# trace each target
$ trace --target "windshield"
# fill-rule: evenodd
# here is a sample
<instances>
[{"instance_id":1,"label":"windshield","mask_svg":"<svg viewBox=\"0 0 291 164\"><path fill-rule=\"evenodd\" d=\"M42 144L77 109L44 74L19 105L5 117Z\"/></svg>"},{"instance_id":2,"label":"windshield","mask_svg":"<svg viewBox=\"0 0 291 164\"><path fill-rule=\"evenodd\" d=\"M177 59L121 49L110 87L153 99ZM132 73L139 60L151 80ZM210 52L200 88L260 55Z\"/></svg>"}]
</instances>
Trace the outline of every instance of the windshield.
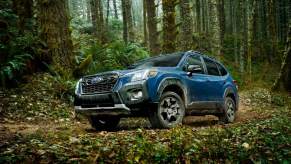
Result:
<instances>
[{"instance_id":1,"label":"windshield","mask_svg":"<svg viewBox=\"0 0 291 164\"><path fill-rule=\"evenodd\" d=\"M163 55L146 59L138 62L130 66L129 69L137 69L141 68L156 67L173 67L177 66L183 55L183 53L175 53L171 54Z\"/></svg>"}]
</instances>

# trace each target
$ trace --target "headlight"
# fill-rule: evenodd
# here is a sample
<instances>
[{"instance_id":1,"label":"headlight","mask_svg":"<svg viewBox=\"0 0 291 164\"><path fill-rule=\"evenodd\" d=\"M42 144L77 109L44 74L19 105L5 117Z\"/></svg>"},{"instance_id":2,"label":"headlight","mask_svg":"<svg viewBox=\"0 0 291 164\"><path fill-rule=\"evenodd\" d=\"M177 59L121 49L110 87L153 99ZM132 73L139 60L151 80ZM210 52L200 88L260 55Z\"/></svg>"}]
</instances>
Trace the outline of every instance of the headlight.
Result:
<instances>
[{"instance_id":1,"label":"headlight","mask_svg":"<svg viewBox=\"0 0 291 164\"><path fill-rule=\"evenodd\" d=\"M155 70L145 70L141 71L138 71L130 74L133 74L131 80L131 82L145 80L149 78L149 77L153 77L157 75L157 71Z\"/></svg>"},{"instance_id":2,"label":"headlight","mask_svg":"<svg viewBox=\"0 0 291 164\"><path fill-rule=\"evenodd\" d=\"M75 94L78 94L80 83L82 80L82 78L80 79L79 80L76 84L75 90Z\"/></svg>"}]
</instances>

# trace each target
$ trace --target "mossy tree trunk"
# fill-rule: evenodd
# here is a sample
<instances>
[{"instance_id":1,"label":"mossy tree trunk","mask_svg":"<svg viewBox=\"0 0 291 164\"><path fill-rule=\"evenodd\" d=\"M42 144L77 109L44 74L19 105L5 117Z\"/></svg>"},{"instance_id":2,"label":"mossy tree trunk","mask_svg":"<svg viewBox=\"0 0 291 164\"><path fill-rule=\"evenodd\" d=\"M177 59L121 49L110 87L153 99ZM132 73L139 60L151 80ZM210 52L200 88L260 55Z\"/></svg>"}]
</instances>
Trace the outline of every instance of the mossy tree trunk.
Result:
<instances>
[{"instance_id":1,"label":"mossy tree trunk","mask_svg":"<svg viewBox=\"0 0 291 164\"><path fill-rule=\"evenodd\" d=\"M156 55L160 53L160 46L158 40L157 24L156 11L155 4L155 0L147 0L146 4L147 19L147 23L149 38L149 47L151 54Z\"/></svg>"},{"instance_id":2,"label":"mossy tree trunk","mask_svg":"<svg viewBox=\"0 0 291 164\"><path fill-rule=\"evenodd\" d=\"M69 29L69 22L68 7L67 0L47 0L45 1L41 0L37 0L38 10L38 17L40 32L40 38L46 43L49 50L48 56L52 61L54 66L58 69L68 69L72 68L73 64L73 47L71 37L71 32Z\"/></svg>"},{"instance_id":3,"label":"mossy tree trunk","mask_svg":"<svg viewBox=\"0 0 291 164\"><path fill-rule=\"evenodd\" d=\"M191 48L193 43L192 43L193 25L192 27L193 23L192 17L191 15L190 4L189 0L180 0L180 4L181 20L181 50L185 50L183 51L190 50Z\"/></svg>"},{"instance_id":4,"label":"mossy tree trunk","mask_svg":"<svg viewBox=\"0 0 291 164\"><path fill-rule=\"evenodd\" d=\"M288 36L286 44L285 52L284 57L281 68L279 75L272 88L272 90L278 90L282 91L282 90L291 92L291 23L289 26L289 32L287 36Z\"/></svg>"},{"instance_id":5,"label":"mossy tree trunk","mask_svg":"<svg viewBox=\"0 0 291 164\"><path fill-rule=\"evenodd\" d=\"M176 0L162 0L163 16L163 51L164 53L168 53L176 51L176 40L177 34L176 23L176 19L175 10Z\"/></svg>"}]
</instances>

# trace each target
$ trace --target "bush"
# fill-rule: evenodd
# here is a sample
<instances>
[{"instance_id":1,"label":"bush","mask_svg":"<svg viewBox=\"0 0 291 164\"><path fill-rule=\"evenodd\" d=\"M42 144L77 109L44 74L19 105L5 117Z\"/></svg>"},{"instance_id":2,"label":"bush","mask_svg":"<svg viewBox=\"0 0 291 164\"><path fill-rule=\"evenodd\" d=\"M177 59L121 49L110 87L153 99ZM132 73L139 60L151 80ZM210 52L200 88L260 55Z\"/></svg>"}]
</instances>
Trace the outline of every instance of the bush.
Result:
<instances>
[{"instance_id":1,"label":"bush","mask_svg":"<svg viewBox=\"0 0 291 164\"><path fill-rule=\"evenodd\" d=\"M32 59L36 51L35 45L38 40L36 36L34 35L32 31L26 31L26 33L20 33L17 25L18 19L17 15L13 13L12 6L12 2L8 0L4 0L6 1L0 3L1 10L0 13L0 53L0 80L1 78L0 86L6 86L8 80L9 81L14 80L25 72L25 70L28 60Z\"/></svg>"},{"instance_id":2,"label":"bush","mask_svg":"<svg viewBox=\"0 0 291 164\"><path fill-rule=\"evenodd\" d=\"M107 45L102 45L98 43L93 44L91 47L84 47L83 50L81 48L80 54L76 58L77 62L79 65L75 71L75 75L88 74L92 74L100 72L119 69L123 69L132 64L136 61L145 58L149 56L147 51L139 45L135 43L131 43L126 45L125 43L120 41L116 41L111 43Z\"/></svg>"}]
</instances>

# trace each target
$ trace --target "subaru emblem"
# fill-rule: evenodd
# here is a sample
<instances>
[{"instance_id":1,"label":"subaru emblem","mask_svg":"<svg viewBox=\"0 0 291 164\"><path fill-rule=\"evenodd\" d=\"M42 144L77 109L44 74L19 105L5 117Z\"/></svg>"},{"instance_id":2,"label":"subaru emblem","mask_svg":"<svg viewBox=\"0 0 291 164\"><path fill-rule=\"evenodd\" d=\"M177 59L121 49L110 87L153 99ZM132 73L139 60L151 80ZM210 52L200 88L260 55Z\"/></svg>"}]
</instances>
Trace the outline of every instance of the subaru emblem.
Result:
<instances>
[{"instance_id":1,"label":"subaru emblem","mask_svg":"<svg viewBox=\"0 0 291 164\"><path fill-rule=\"evenodd\" d=\"M102 77L96 77L92 79L92 84L95 84L100 82L104 80L103 79Z\"/></svg>"}]
</instances>

